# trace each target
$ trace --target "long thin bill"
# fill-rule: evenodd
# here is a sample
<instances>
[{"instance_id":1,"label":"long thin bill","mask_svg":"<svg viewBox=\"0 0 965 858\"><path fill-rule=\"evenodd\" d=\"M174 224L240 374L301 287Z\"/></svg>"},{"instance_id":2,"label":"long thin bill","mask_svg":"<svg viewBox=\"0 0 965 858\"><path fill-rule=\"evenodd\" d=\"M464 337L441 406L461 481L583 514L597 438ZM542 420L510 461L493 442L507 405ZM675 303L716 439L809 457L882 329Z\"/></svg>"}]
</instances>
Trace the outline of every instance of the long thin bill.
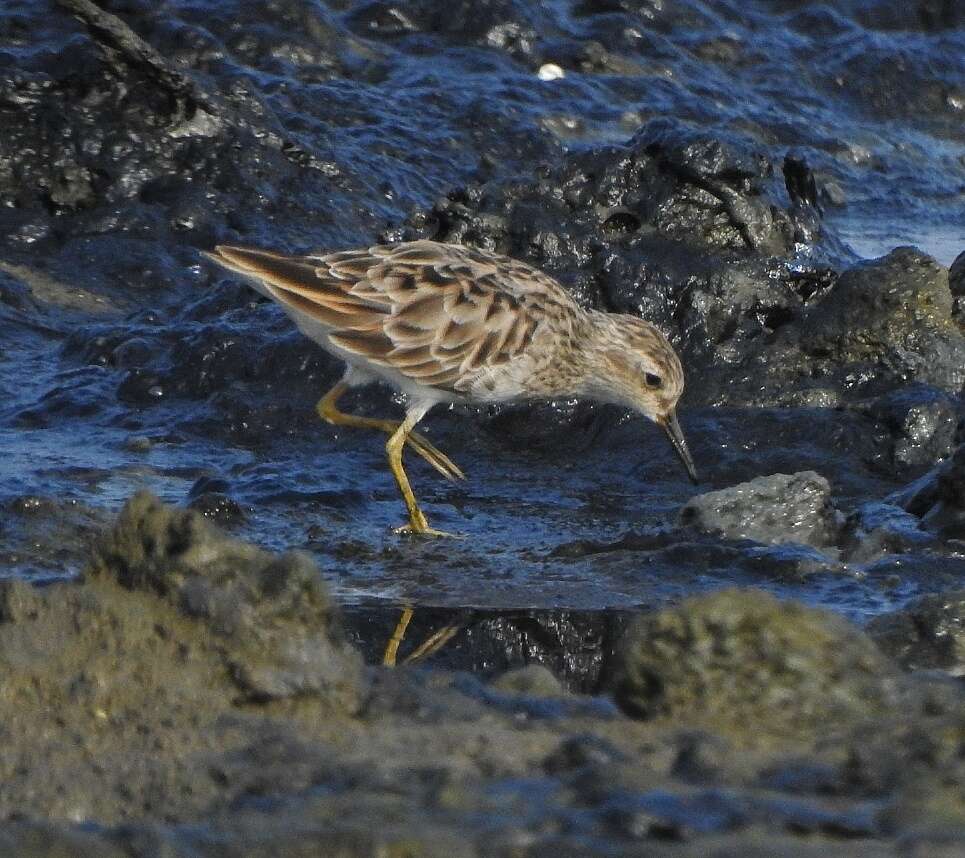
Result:
<instances>
[{"instance_id":1,"label":"long thin bill","mask_svg":"<svg viewBox=\"0 0 965 858\"><path fill-rule=\"evenodd\" d=\"M672 410L663 423L663 426L673 446L683 463L692 482L698 484L698 479L695 466L677 418L676 412Z\"/></svg>"}]
</instances>

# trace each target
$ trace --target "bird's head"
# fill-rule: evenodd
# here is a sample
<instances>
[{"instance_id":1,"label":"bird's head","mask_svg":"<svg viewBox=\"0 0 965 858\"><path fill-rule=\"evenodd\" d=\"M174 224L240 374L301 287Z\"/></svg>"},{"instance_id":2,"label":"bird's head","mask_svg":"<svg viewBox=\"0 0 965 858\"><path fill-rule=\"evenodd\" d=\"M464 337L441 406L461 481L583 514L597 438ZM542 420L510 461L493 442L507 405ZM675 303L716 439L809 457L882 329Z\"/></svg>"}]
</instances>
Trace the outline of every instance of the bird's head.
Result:
<instances>
[{"instance_id":1,"label":"bird's head","mask_svg":"<svg viewBox=\"0 0 965 858\"><path fill-rule=\"evenodd\" d=\"M684 376L680 359L665 336L651 324L633 316L607 314L596 344L597 369L594 375L594 393L598 398L636 410L664 429L693 482L697 482L696 470L676 415L676 406L684 388Z\"/></svg>"}]
</instances>

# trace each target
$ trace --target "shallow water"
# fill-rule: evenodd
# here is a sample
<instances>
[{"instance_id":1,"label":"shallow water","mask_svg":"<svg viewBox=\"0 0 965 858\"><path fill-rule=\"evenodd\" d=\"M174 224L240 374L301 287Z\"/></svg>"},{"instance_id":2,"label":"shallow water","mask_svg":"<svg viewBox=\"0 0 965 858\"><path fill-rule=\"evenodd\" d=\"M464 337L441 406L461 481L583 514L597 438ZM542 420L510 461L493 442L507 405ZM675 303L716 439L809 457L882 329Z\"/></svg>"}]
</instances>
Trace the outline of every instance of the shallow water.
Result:
<instances>
[{"instance_id":1,"label":"shallow water","mask_svg":"<svg viewBox=\"0 0 965 858\"><path fill-rule=\"evenodd\" d=\"M759 586L862 619L896 607L922 592L943 589L965 572L962 555L918 551L851 565L809 549L725 543L676 529L676 511L694 492L658 429L611 409L560 408L483 417L457 409L431 415L426 431L471 477L451 486L417 461L410 469L432 524L466 538L425 544L391 534L403 511L384 463L383 439L352 430L337 432L314 419L313 402L337 376L338 366L297 335L277 310L199 262L196 252L220 240L333 249L390 236L413 211L470 182L524 176L585 147L628 139L644 121L664 116L751 139L776 162L789 152L805 158L824 189L825 226L844 242L837 264L914 243L946 265L965 247L964 140L965 37L960 26L926 27L893 4L848 4L839 12L823 4L744 3L616 4L591 14L592 3L488 4L464 27L427 2L407 10L379 2L351 8L290 1L268 13L255 3L172 2L127 19L158 50L214 91L247 90L268 128L302 151L302 167L277 155L250 155L232 176L224 153L197 123L178 134L198 137L193 157L221 162L219 169L119 166L88 202L59 206L30 189L0 216L0 258L5 262L0 320L0 504L9 510L0 531L4 575L47 579L74 575L84 566L84 538L137 488L147 487L169 502L203 504L237 534L268 547L306 549L345 605L417 603L441 608L621 610L652 606L692 592L738 584ZM885 498L926 469L889 473L860 415L826 409L710 408L684 404L682 419L707 491L766 474L814 469L828 477L842 512ZM100 62L81 25L53 6L29 36L15 36L0 63L40 82L58 80L57 56L73 43L90 64ZM38 13L30 4L15 3L0 14L12 33ZM82 113L91 139L116 125L94 106ZM369 414L398 411L386 390L357 403ZM23 511L24 496L53 499L57 514ZM547 61L563 65L565 78L540 82L536 70ZM699 392L700 368L689 383Z\"/></svg>"}]
</instances>

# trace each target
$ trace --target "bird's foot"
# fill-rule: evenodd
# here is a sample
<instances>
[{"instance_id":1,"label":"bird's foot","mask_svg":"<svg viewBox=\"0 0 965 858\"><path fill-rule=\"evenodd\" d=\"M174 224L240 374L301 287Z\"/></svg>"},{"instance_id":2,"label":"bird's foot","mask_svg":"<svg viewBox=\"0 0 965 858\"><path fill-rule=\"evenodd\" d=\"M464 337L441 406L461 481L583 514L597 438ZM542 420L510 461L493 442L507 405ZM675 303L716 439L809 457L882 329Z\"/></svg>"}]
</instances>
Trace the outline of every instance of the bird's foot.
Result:
<instances>
[{"instance_id":1,"label":"bird's foot","mask_svg":"<svg viewBox=\"0 0 965 858\"><path fill-rule=\"evenodd\" d=\"M457 539L465 539L465 535L435 529L427 526L423 527L415 527L410 523L394 528L393 532L399 535L404 535L433 538L442 537Z\"/></svg>"},{"instance_id":2,"label":"bird's foot","mask_svg":"<svg viewBox=\"0 0 965 858\"><path fill-rule=\"evenodd\" d=\"M417 507L410 512L410 521L406 524L393 529L395 533L401 535L409 535L423 537L444 537L460 539L465 537L459 535L439 530L429 527L425 516L420 509Z\"/></svg>"}]
</instances>

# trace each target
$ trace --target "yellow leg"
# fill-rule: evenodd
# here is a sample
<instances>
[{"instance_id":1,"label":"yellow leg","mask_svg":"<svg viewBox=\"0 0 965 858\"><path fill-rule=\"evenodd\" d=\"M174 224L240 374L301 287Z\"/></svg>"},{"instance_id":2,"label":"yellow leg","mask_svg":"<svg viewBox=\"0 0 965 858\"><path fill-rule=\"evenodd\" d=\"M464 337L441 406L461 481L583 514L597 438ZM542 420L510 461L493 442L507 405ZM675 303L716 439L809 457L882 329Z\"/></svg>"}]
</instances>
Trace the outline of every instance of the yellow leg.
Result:
<instances>
[{"instance_id":1,"label":"yellow leg","mask_svg":"<svg viewBox=\"0 0 965 858\"><path fill-rule=\"evenodd\" d=\"M404 637L407 628L413 616L413 609L409 607L404 608L401 616L387 644L383 656L383 665L393 667L396 665L398 649Z\"/></svg>"},{"instance_id":2,"label":"yellow leg","mask_svg":"<svg viewBox=\"0 0 965 858\"><path fill-rule=\"evenodd\" d=\"M446 643L453 638L460 628L460 625L447 625L430 636L409 655L405 658L404 663L409 664L434 654L444 647Z\"/></svg>"},{"instance_id":3,"label":"yellow leg","mask_svg":"<svg viewBox=\"0 0 965 858\"><path fill-rule=\"evenodd\" d=\"M415 426L428 409L422 406L410 409L396 431L391 435L386 444L389 465L404 501L409 518L409 523L396 529L396 533L407 533L425 536L455 536L448 533L430 528L425 517L416 500L402 464L403 449Z\"/></svg>"},{"instance_id":4,"label":"yellow leg","mask_svg":"<svg viewBox=\"0 0 965 858\"><path fill-rule=\"evenodd\" d=\"M432 655L439 651L460 630L460 625L447 625L430 636L402 661L406 664L410 664ZM398 651L410 623L414 615L414 609L410 607L405 607L392 634L387 643L383 656L382 665L389 667L396 667Z\"/></svg>"},{"instance_id":5,"label":"yellow leg","mask_svg":"<svg viewBox=\"0 0 965 858\"><path fill-rule=\"evenodd\" d=\"M375 429L391 435L397 431L400 425L400 421L364 417L348 414L339 410L337 406L338 401L350 387L344 381L340 381L318 402L316 409L321 419L333 425ZM465 473L444 454L419 433L411 432L406 436L406 443L417 453L445 477L450 480L465 479Z\"/></svg>"}]
</instances>

